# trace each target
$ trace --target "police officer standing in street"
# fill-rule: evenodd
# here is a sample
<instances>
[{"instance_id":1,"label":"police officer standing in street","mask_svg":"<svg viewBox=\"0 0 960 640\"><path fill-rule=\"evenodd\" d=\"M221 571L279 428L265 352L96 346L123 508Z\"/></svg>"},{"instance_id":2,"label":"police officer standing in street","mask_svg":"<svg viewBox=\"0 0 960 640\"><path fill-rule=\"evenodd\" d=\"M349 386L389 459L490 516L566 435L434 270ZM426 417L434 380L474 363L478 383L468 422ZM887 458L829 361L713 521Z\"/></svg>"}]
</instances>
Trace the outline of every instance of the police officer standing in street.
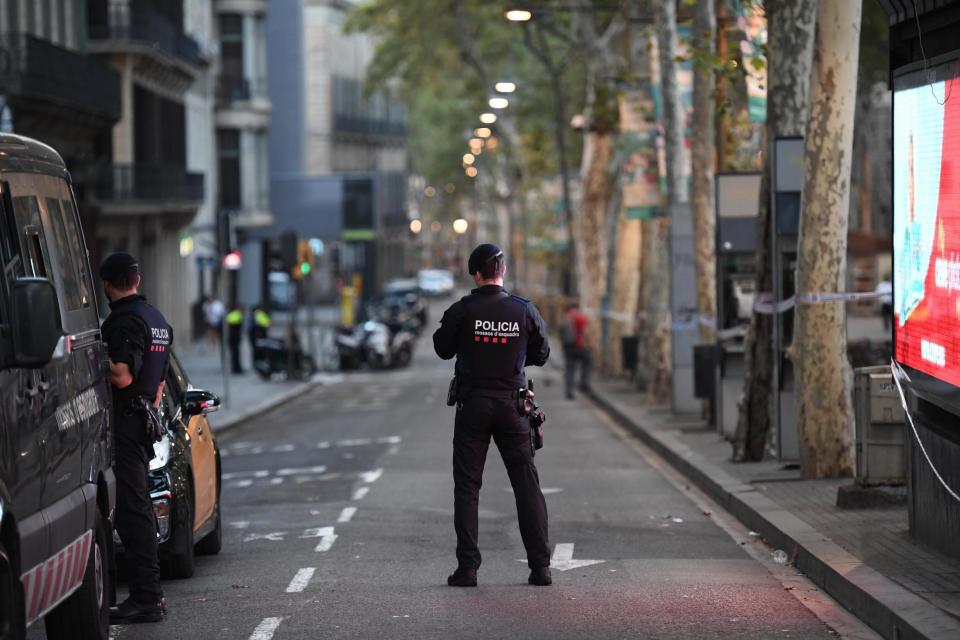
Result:
<instances>
[{"instance_id":1,"label":"police officer standing in street","mask_svg":"<svg viewBox=\"0 0 960 640\"><path fill-rule=\"evenodd\" d=\"M160 583L156 524L148 486L148 464L153 455L154 437L149 431L145 404L159 408L173 338L171 329L161 313L137 293L141 280L139 265L134 257L125 253L114 253L105 260L99 273L112 311L101 328L110 357L115 443L114 469L117 481L116 526L131 568L128 599L110 610L111 625L161 621L165 612L165 603Z\"/></svg>"},{"instance_id":2,"label":"police officer standing in street","mask_svg":"<svg viewBox=\"0 0 960 640\"><path fill-rule=\"evenodd\" d=\"M528 421L518 410L518 391L526 386L524 366L544 366L550 353L545 322L531 301L508 294L503 287L505 260L503 252L491 244L481 244L469 256L468 269L478 287L447 309L433 338L436 353L443 359L456 358L456 411L453 461L457 570L447 578L450 586L476 586L481 557L478 545L478 503L484 465L492 436L507 469L515 497L521 534L530 570L528 583L543 586L551 584L546 504L540 488Z\"/></svg>"}]
</instances>

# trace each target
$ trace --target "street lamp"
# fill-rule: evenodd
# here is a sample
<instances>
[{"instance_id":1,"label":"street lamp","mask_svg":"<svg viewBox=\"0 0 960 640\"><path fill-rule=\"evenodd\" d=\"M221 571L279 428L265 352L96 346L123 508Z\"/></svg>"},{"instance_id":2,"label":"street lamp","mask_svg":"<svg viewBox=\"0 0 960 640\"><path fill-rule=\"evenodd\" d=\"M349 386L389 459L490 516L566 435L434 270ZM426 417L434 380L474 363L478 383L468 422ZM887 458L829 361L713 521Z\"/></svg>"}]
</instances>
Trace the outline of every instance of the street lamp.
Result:
<instances>
[{"instance_id":1,"label":"street lamp","mask_svg":"<svg viewBox=\"0 0 960 640\"><path fill-rule=\"evenodd\" d=\"M464 165L473 165L475 161L475 156L470 153L465 153L462 158Z\"/></svg>"},{"instance_id":2,"label":"street lamp","mask_svg":"<svg viewBox=\"0 0 960 640\"><path fill-rule=\"evenodd\" d=\"M492 113L482 113L479 118L482 124L494 124L497 120L497 115Z\"/></svg>"},{"instance_id":3,"label":"street lamp","mask_svg":"<svg viewBox=\"0 0 960 640\"><path fill-rule=\"evenodd\" d=\"M476 167L472 166L468 166L465 170L466 175L471 178L475 178L478 174L478 171Z\"/></svg>"},{"instance_id":4,"label":"street lamp","mask_svg":"<svg viewBox=\"0 0 960 640\"><path fill-rule=\"evenodd\" d=\"M507 20L514 22L526 22L531 20L533 16L532 12L526 9L511 9L504 12L504 14Z\"/></svg>"},{"instance_id":5,"label":"street lamp","mask_svg":"<svg viewBox=\"0 0 960 640\"><path fill-rule=\"evenodd\" d=\"M476 147L482 148L484 144L484 140L479 137L474 137L469 140L468 144L471 148Z\"/></svg>"},{"instance_id":6,"label":"street lamp","mask_svg":"<svg viewBox=\"0 0 960 640\"><path fill-rule=\"evenodd\" d=\"M495 90L499 93L513 93L516 89L516 84L512 82L497 82L495 85Z\"/></svg>"},{"instance_id":7,"label":"street lamp","mask_svg":"<svg viewBox=\"0 0 960 640\"><path fill-rule=\"evenodd\" d=\"M489 100L489 106L494 109L504 109L509 106L509 102L506 98L498 97L494 97Z\"/></svg>"},{"instance_id":8,"label":"street lamp","mask_svg":"<svg viewBox=\"0 0 960 640\"><path fill-rule=\"evenodd\" d=\"M452 224L453 229L456 234L460 235L464 234L467 230L469 226L467 220L461 218L457 218Z\"/></svg>"},{"instance_id":9,"label":"street lamp","mask_svg":"<svg viewBox=\"0 0 960 640\"><path fill-rule=\"evenodd\" d=\"M431 231L435 232L435 233L440 231L442 227L442 224L438 221L434 220L431 224Z\"/></svg>"},{"instance_id":10,"label":"street lamp","mask_svg":"<svg viewBox=\"0 0 960 640\"><path fill-rule=\"evenodd\" d=\"M414 219L410 221L409 227L411 232L415 234L419 234L422 230L423 225L421 220L417 219Z\"/></svg>"},{"instance_id":11,"label":"street lamp","mask_svg":"<svg viewBox=\"0 0 960 640\"><path fill-rule=\"evenodd\" d=\"M477 128L474 132L478 138L489 138L492 134L492 130L486 127L480 127L482 128Z\"/></svg>"}]
</instances>

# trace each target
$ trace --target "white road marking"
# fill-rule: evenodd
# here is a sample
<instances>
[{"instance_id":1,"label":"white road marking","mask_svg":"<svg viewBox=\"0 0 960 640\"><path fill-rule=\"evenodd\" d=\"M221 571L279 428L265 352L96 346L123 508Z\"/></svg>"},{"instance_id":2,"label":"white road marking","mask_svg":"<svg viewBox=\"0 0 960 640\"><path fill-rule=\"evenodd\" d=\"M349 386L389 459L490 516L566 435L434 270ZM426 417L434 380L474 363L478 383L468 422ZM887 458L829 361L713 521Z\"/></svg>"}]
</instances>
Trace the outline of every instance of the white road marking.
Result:
<instances>
[{"instance_id":1,"label":"white road marking","mask_svg":"<svg viewBox=\"0 0 960 640\"><path fill-rule=\"evenodd\" d=\"M379 468L374 470L366 472L360 473L359 475L362 481L369 484L374 482L382 476L383 472L383 468Z\"/></svg>"},{"instance_id":2,"label":"white road marking","mask_svg":"<svg viewBox=\"0 0 960 640\"><path fill-rule=\"evenodd\" d=\"M252 455L259 455L263 453L265 448L261 447L256 447L249 450L249 454Z\"/></svg>"},{"instance_id":3,"label":"white road marking","mask_svg":"<svg viewBox=\"0 0 960 640\"><path fill-rule=\"evenodd\" d=\"M291 452L295 451L296 447L292 444L284 444L275 446L270 451L274 453Z\"/></svg>"},{"instance_id":4,"label":"white road marking","mask_svg":"<svg viewBox=\"0 0 960 640\"><path fill-rule=\"evenodd\" d=\"M321 441L317 443L316 447L319 449L325 449L330 448L330 443L327 441Z\"/></svg>"},{"instance_id":5,"label":"white road marking","mask_svg":"<svg viewBox=\"0 0 960 640\"><path fill-rule=\"evenodd\" d=\"M368 438L360 438L358 439L347 439L341 440L337 442L337 446L345 447L360 446L364 446L372 444L372 439Z\"/></svg>"},{"instance_id":6,"label":"white road marking","mask_svg":"<svg viewBox=\"0 0 960 640\"><path fill-rule=\"evenodd\" d=\"M567 571L573 569L604 563L604 560L597 560L589 559L573 560L574 547L574 543L557 543L551 558L550 568L560 571ZM522 562L526 562L526 560L518 560Z\"/></svg>"},{"instance_id":7,"label":"white road marking","mask_svg":"<svg viewBox=\"0 0 960 640\"><path fill-rule=\"evenodd\" d=\"M394 455L399 452L399 447L398 445L394 445L390 447L390 448L387 452L388 455Z\"/></svg>"},{"instance_id":8,"label":"white road marking","mask_svg":"<svg viewBox=\"0 0 960 640\"><path fill-rule=\"evenodd\" d=\"M283 541L286 534L285 530L280 532L273 532L265 534L248 534L242 541L246 543L258 540L275 541Z\"/></svg>"},{"instance_id":9,"label":"white road marking","mask_svg":"<svg viewBox=\"0 0 960 640\"><path fill-rule=\"evenodd\" d=\"M278 617L269 617L262 620L250 637L249 640L271 640L274 634L284 618Z\"/></svg>"},{"instance_id":10,"label":"white road marking","mask_svg":"<svg viewBox=\"0 0 960 640\"><path fill-rule=\"evenodd\" d=\"M275 477L270 480L270 484L275 486L278 485L282 484L284 482L284 478L282 477Z\"/></svg>"},{"instance_id":11,"label":"white road marking","mask_svg":"<svg viewBox=\"0 0 960 640\"><path fill-rule=\"evenodd\" d=\"M311 474L323 474L326 470L327 466L319 465L319 466L299 468L288 468L280 469L275 472L277 476L285 476Z\"/></svg>"},{"instance_id":12,"label":"white road marking","mask_svg":"<svg viewBox=\"0 0 960 640\"><path fill-rule=\"evenodd\" d=\"M253 479L245 479L243 480L237 481L228 485L231 488L245 488L249 487L253 485Z\"/></svg>"},{"instance_id":13,"label":"white road marking","mask_svg":"<svg viewBox=\"0 0 960 640\"><path fill-rule=\"evenodd\" d=\"M245 442L238 442L231 445L230 449L241 449L253 447L258 445L259 443L252 442L248 442L244 441Z\"/></svg>"},{"instance_id":14,"label":"white road marking","mask_svg":"<svg viewBox=\"0 0 960 640\"><path fill-rule=\"evenodd\" d=\"M357 507L345 507L341 512L337 520L338 523L346 523L350 521L357 511Z\"/></svg>"},{"instance_id":15,"label":"white road marking","mask_svg":"<svg viewBox=\"0 0 960 640\"><path fill-rule=\"evenodd\" d=\"M222 474L221 479L224 480L231 480L239 478L245 478L249 477L260 478L268 477L271 473L267 470L249 470L245 471L242 471L226 473Z\"/></svg>"},{"instance_id":16,"label":"white road marking","mask_svg":"<svg viewBox=\"0 0 960 640\"><path fill-rule=\"evenodd\" d=\"M361 500L366 496L369 491L369 487L359 487L353 492L352 500Z\"/></svg>"},{"instance_id":17,"label":"white road marking","mask_svg":"<svg viewBox=\"0 0 960 640\"><path fill-rule=\"evenodd\" d=\"M230 523L229 521L228 526L239 529L245 529L249 527L250 523L249 521L235 521Z\"/></svg>"},{"instance_id":18,"label":"white road marking","mask_svg":"<svg viewBox=\"0 0 960 640\"><path fill-rule=\"evenodd\" d=\"M563 491L563 488L549 487L544 488L540 488L543 495L555 494ZM509 493L513 493L513 489L509 487L504 490Z\"/></svg>"},{"instance_id":19,"label":"white road marking","mask_svg":"<svg viewBox=\"0 0 960 640\"><path fill-rule=\"evenodd\" d=\"M326 552L331 548L338 537L336 534L331 534L331 535L323 537L315 548L315 552Z\"/></svg>"},{"instance_id":20,"label":"white road marking","mask_svg":"<svg viewBox=\"0 0 960 640\"><path fill-rule=\"evenodd\" d=\"M311 568L301 568L293 578L286 589L286 593L299 593L303 591L309 583L315 572L315 568L309 567Z\"/></svg>"},{"instance_id":21,"label":"white road marking","mask_svg":"<svg viewBox=\"0 0 960 640\"><path fill-rule=\"evenodd\" d=\"M305 530L302 539L311 538L320 538L320 541L315 548L315 552L325 552L330 549L338 537L333 526Z\"/></svg>"},{"instance_id":22,"label":"white road marking","mask_svg":"<svg viewBox=\"0 0 960 640\"><path fill-rule=\"evenodd\" d=\"M400 444L402 440L401 436L396 435L392 436L382 437L376 439L377 444Z\"/></svg>"}]
</instances>

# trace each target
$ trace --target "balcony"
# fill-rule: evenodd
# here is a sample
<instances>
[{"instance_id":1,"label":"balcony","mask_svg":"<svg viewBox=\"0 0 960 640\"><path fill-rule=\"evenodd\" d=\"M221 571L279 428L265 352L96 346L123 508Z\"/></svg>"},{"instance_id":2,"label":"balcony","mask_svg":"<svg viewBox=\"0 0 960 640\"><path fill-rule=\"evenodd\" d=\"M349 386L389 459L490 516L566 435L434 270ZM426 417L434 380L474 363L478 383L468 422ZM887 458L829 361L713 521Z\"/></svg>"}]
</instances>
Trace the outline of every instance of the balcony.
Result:
<instances>
[{"instance_id":1,"label":"balcony","mask_svg":"<svg viewBox=\"0 0 960 640\"><path fill-rule=\"evenodd\" d=\"M337 133L365 136L379 136L402 137L406 135L406 123L381 119L374 119L362 116L339 114L334 114L333 123L333 131Z\"/></svg>"},{"instance_id":2,"label":"balcony","mask_svg":"<svg viewBox=\"0 0 960 640\"><path fill-rule=\"evenodd\" d=\"M117 121L121 114L121 84L119 75L101 62L28 35L9 33L1 33L0 41L0 85L7 96L43 103L53 104L75 113L79 112L111 122Z\"/></svg>"},{"instance_id":3,"label":"balcony","mask_svg":"<svg viewBox=\"0 0 960 640\"><path fill-rule=\"evenodd\" d=\"M266 78L259 78L255 79L224 76L220 76L218 80L216 96L219 105L241 102L262 101L268 99Z\"/></svg>"},{"instance_id":4,"label":"balcony","mask_svg":"<svg viewBox=\"0 0 960 640\"><path fill-rule=\"evenodd\" d=\"M205 198L204 175L187 172L183 166L172 166L140 164L117 164L101 167L95 183L94 194L105 214L124 215L176 214L185 214L189 216L185 223L194 215Z\"/></svg>"},{"instance_id":5,"label":"balcony","mask_svg":"<svg viewBox=\"0 0 960 640\"><path fill-rule=\"evenodd\" d=\"M198 43L165 17L151 10L131 7L127 5L117 5L110 8L105 23L90 23L89 34L91 49L101 52L108 52L117 50L156 53L196 69L206 67L209 61Z\"/></svg>"}]
</instances>

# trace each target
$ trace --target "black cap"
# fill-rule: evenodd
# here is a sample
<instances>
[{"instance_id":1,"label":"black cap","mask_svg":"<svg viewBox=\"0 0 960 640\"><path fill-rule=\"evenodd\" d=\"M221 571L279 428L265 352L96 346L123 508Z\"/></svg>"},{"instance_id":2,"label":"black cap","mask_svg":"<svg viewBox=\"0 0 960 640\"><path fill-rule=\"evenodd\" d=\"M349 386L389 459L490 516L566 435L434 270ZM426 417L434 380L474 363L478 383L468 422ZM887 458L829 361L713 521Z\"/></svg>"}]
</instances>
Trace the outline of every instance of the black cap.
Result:
<instances>
[{"instance_id":1,"label":"black cap","mask_svg":"<svg viewBox=\"0 0 960 640\"><path fill-rule=\"evenodd\" d=\"M503 253L496 245L489 244L482 244L476 247L471 254L468 261L468 271L470 275L474 275L483 268L483 266L492 260L503 255Z\"/></svg>"},{"instance_id":2,"label":"black cap","mask_svg":"<svg viewBox=\"0 0 960 640\"><path fill-rule=\"evenodd\" d=\"M99 273L100 278L105 281L112 281L127 275L131 267L139 267L138 262L135 257L127 253L122 252L118 252L112 254L105 259L101 266Z\"/></svg>"}]
</instances>

